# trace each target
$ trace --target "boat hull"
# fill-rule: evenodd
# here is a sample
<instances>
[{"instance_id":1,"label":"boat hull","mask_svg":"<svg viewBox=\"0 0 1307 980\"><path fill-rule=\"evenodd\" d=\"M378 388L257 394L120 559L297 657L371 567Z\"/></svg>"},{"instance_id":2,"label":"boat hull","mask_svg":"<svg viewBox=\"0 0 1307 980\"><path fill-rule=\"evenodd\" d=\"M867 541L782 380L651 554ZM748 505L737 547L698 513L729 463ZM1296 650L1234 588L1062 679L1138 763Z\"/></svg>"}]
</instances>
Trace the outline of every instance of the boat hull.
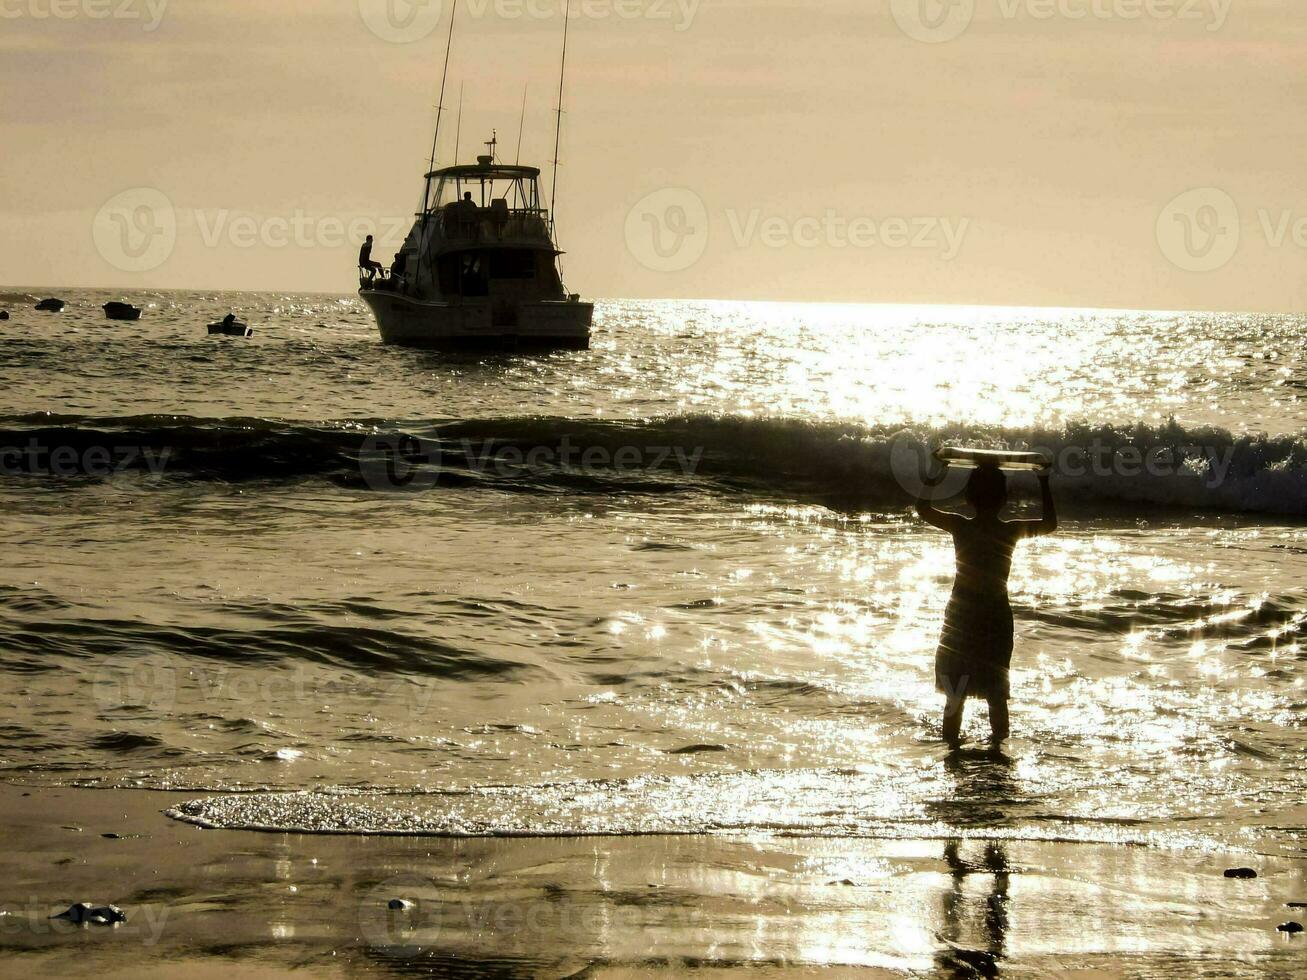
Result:
<instances>
[{"instance_id":1,"label":"boat hull","mask_svg":"<svg viewBox=\"0 0 1307 980\"><path fill-rule=\"evenodd\" d=\"M421 300L385 291L364 289L358 294L371 309L384 343L404 346L460 349L589 349L594 304L566 301L521 302L508 307L487 302L450 302Z\"/></svg>"}]
</instances>

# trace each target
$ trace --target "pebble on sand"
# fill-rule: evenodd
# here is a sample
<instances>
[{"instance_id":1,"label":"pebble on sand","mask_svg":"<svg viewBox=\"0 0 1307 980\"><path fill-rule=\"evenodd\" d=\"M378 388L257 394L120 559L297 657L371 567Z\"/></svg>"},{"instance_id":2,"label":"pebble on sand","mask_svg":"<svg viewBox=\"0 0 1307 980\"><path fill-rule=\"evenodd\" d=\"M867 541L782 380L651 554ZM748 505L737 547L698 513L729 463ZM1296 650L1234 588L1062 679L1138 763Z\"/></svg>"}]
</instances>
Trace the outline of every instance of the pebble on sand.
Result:
<instances>
[{"instance_id":1,"label":"pebble on sand","mask_svg":"<svg viewBox=\"0 0 1307 980\"><path fill-rule=\"evenodd\" d=\"M103 906L92 906L87 903L76 903L63 913L50 917L54 919L65 919L78 924L87 923L102 925L109 925L127 922L127 917L124 911L116 906L111 905Z\"/></svg>"},{"instance_id":2,"label":"pebble on sand","mask_svg":"<svg viewBox=\"0 0 1307 980\"><path fill-rule=\"evenodd\" d=\"M1304 927L1301 923L1294 921L1288 921L1277 926L1278 931L1286 933L1300 933L1304 931Z\"/></svg>"},{"instance_id":3,"label":"pebble on sand","mask_svg":"<svg viewBox=\"0 0 1307 980\"><path fill-rule=\"evenodd\" d=\"M414 908L414 903L410 901L396 898L392 899L388 902L388 908L393 911L408 911Z\"/></svg>"},{"instance_id":4,"label":"pebble on sand","mask_svg":"<svg viewBox=\"0 0 1307 980\"><path fill-rule=\"evenodd\" d=\"M1231 868L1224 871L1224 877L1236 879L1253 879L1258 877L1257 873L1254 869L1248 868Z\"/></svg>"}]
</instances>

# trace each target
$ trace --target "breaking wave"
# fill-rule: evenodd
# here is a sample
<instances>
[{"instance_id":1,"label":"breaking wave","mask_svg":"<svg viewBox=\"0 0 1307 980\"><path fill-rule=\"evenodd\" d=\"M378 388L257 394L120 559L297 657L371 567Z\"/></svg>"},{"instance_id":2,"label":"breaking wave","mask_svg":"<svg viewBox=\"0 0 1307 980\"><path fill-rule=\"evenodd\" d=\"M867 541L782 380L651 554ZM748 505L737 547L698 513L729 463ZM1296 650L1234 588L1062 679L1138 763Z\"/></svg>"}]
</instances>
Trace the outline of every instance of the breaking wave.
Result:
<instances>
[{"instance_id":1,"label":"breaking wave","mask_svg":"<svg viewBox=\"0 0 1307 980\"><path fill-rule=\"evenodd\" d=\"M1058 497L1075 509L1119 505L1290 515L1307 514L1307 442L1302 435L1236 434L1214 426L1187 427L1178 423L999 428L964 425L906 428L780 418L696 415L633 421L530 417L414 423L369 420L314 425L265 419L150 416L103 418L43 414L0 418L0 473L12 477L82 478L142 474L169 481L274 481L323 480L347 487L383 492L485 486L508 491L545 493L676 492L687 490L743 491L770 496L816 496L857 506L896 507L909 504L919 489L930 449L946 443L992 448L1041 450L1053 460Z\"/></svg>"}]
</instances>

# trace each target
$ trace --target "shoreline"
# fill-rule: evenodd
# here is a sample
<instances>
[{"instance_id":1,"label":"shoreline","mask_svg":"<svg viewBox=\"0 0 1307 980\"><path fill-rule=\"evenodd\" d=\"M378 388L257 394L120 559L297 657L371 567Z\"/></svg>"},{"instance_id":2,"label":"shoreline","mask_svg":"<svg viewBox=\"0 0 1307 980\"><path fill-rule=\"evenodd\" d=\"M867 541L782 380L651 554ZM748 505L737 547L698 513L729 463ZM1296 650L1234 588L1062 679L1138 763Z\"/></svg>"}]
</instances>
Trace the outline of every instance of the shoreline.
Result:
<instances>
[{"instance_id":1,"label":"shoreline","mask_svg":"<svg viewBox=\"0 0 1307 980\"><path fill-rule=\"evenodd\" d=\"M8 842L0 871L0 960L10 975L123 977L316 976L676 977L692 972L756 977L1049 976L1300 976L1305 938L1276 932L1278 923L1307 917L1285 903L1307 901L1307 864L1303 859L1220 852L1170 851L1148 846L971 839L957 841L749 835L539 838L363 837L201 829L162 813L196 796L194 792L46 788L0 784L0 832ZM117 927L79 926L49 918L78 901L122 906L129 921ZM1226 879L1226 867L1256 867L1256 880ZM388 911L391 898L414 903L408 910Z\"/></svg>"}]
</instances>

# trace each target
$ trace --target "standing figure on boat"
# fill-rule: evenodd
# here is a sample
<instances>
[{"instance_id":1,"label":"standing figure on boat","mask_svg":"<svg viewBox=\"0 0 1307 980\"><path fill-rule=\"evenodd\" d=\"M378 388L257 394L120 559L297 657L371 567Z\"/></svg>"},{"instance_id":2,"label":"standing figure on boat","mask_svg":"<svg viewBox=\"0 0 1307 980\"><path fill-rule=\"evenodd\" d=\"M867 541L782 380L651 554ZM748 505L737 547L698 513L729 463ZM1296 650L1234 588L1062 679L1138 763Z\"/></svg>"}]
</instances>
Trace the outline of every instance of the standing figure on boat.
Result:
<instances>
[{"instance_id":1,"label":"standing figure on boat","mask_svg":"<svg viewBox=\"0 0 1307 980\"><path fill-rule=\"evenodd\" d=\"M939 510L923 496L917 500L917 511L922 520L951 534L956 548L956 576L936 657L936 687L946 698L943 720L943 738L953 748L960 747L964 706L969 697L988 701L993 746L996 750L1009 733L1008 703L1010 695L1009 673L1014 641L1014 622L1007 586L1016 545L1020 540L1055 533L1058 522L1047 469L1039 473L1043 513L1040 520L1001 520L1000 513L1007 501L1007 477L995 464L976 467L966 486L965 499L976 515L971 518Z\"/></svg>"}]
</instances>

